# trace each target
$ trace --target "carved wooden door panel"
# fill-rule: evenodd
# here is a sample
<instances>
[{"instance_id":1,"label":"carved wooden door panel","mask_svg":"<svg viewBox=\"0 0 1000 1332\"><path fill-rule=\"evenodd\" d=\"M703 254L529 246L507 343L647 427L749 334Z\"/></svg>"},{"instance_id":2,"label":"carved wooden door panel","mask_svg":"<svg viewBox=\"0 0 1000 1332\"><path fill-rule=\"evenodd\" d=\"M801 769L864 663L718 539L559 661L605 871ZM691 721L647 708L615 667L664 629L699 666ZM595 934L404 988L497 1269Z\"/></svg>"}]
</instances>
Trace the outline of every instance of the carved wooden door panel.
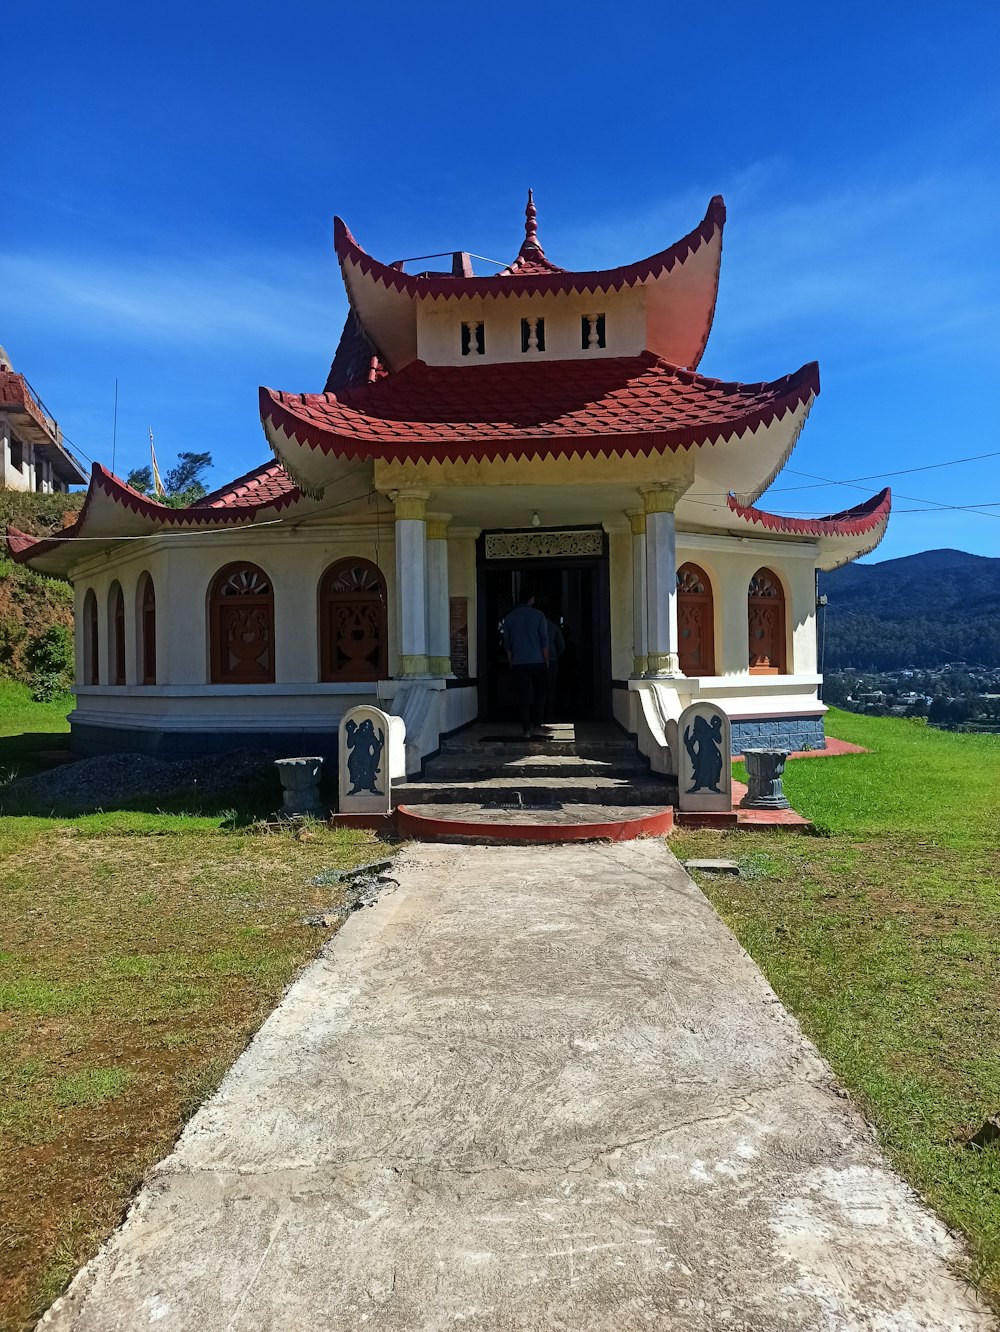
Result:
<instances>
[{"instance_id":1,"label":"carved wooden door panel","mask_svg":"<svg viewBox=\"0 0 1000 1332\"><path fill-rule=\"evenodd\" d=\"M711 584L704 572L698 566L688 563L681 566L677 573L678 607L679 660L681 671L688 676L715 675L714 644L714 605Z\"/></svg>"},{"instance_id":2,"label":"carved wooden door panel","mask_svg":"<svg viewBox=\"0 0 1000 1332\"><path fill-rule=\"evenodd\" d=\"M261 569L248 565L223 570L214 583L212 600L212 678L215 683L268 683L274 681L273 616L273 595L270 582Z\"/></svg>"},{"instance_id":3,"label":"carved wooden door panel","mask_svg":"<svg viewBox=\"0 0 1000 1332\"><path fill-rule=\"evenodd\" d=\"M386 594L381 574L375 565L364 559L351 559L338 562L326 573L321 586L321 672L323 681L367 682L385 678L388 672Z\"/></svg>"},{"instance_id":4,"label":"carved wooden door panel","mask_svg":"<svg viewBox=\"0 0 1000 1332\"><path fill-rule=\"evenodd\" d=\"M751 579L748 598L748 636L749 668L752 673L785 673L785 637L784 596L780 583L769 570L761 569Z\"/></svg>"}]
</instances>

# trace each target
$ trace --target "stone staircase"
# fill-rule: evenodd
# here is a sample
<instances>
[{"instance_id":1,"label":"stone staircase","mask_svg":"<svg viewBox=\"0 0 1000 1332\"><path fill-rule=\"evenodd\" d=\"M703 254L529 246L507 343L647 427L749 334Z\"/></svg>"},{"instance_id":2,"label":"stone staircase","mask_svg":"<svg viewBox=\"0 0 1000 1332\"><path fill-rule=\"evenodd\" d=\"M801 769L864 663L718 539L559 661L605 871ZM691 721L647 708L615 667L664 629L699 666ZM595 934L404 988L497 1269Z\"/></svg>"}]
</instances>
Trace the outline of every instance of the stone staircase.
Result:
<instances>
[{"instance_id":1,"label":"stone staircase","mask_svg":"<svg viewBox=\"0 0 1000 1332\"><path fill-rule=\"evenodd\" d=\"M597 723L555 724L546 728L546 741L525 741L515 725L477 723L443 742L439 755L428 761L421 777L394 786L395 803L416 809L431 806L447 815L445 807L462 806L465 814L476 807L484 811L537 809L540 814L559 806L661 809L676 802L676 782L651 772L629 738L614 725Z\"/></svg>"}]
</instances>

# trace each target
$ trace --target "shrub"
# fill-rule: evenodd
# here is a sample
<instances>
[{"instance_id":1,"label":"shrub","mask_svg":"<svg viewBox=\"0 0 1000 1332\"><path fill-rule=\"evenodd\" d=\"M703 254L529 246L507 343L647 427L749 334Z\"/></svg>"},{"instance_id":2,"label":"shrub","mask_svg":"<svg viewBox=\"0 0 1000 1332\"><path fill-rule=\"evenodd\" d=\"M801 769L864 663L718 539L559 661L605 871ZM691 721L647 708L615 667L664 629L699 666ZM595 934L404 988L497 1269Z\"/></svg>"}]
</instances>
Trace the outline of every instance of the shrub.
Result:
<instances>
[{"instance_id":1,"label":"shrub","mask_svg":"<svg viewBox=\"0 0 1000 1332\"><path fill-rule=\"evenodd\" d=\"M54 623L39 633L31 635L25 650L25 662L30 673L68 673L71 677L74 667L74 652L73 635L66 626Z\"/></svg>"},{"instance_id":2,"label":"shrub","mask_svg":"<svg viewBox=\"0 0 1000 1332\"><path fill-rule=\"evenodd\" d=\"M31 695L32 701L39 703L53 702L67 693L70 687L64 675L51 673L40 673L33 676L31 682Z\"/></svg>"},{"instance_id":3,"label":"shrub","mask_svg":"<svg viewBox=\"0 0 1000 1332\"><path fill-rule=\"evenodd\" d=\"M70 689L73 683L75 660L73 636L69 628L61 624L51 624L42 631L30 636L23 654L34 701L49 701Z\"/></svg>"}]
</instances>

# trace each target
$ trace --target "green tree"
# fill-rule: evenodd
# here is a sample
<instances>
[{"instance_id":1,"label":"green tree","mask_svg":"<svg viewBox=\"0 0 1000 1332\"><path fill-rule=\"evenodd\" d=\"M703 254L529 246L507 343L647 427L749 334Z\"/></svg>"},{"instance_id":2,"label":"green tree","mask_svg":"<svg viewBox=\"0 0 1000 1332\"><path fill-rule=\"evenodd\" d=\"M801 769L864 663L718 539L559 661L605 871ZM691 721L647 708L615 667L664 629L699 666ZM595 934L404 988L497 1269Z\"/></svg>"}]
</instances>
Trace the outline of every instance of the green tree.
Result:
<instances>
[{"instance_id":1,"label":"green tree","mask_svg":"<svg viewBox=\"0 0 1000 1332\"><path fill-rule=\"evenodd\" d=\"M132 470L126 478L127 484L137 491L170 507L184 507L203 497L207 492L202 480L204 474L212 465L211 453L184 451L178 454L176 464L167 471L163 481L165 496L156 496L151 466L146 466Z\"/></svg>"}]
</instances>

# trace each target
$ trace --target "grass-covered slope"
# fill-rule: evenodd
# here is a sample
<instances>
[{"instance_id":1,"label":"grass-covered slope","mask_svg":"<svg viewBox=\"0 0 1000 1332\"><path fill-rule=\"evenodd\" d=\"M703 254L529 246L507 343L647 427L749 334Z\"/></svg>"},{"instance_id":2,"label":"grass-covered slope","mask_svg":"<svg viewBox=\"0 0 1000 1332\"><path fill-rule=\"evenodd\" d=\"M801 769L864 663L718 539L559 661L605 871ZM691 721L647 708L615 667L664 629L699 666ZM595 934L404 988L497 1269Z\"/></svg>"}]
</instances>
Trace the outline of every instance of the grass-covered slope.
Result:
<instances>
[{"instance_id":1,"label":"grass-covered slope","mask_svg":"<svg viewBox=\"0 0 1000 1332\"><path fill-rule=\"evenodd\" d=\"M991 1299L1000 1305L1000 1142L979 1151L965 1145L969 1133L1000 1110L1000 858L998 832L1000 737L950 734L906 722L830 712L827 732L871 749L870 754L802 759L787 765L785 785L794 806L823 825L829 836L805 837L773 832L677 835L671 842L678 855L726 855L742 860L749 877L703 883L711 899L875 1125L893 1162L952 1225L964 1231L972 1244L976 1276Z\"/></svg>"},{"instance_id":2,"label":"grass-covered slope","mask_svg":"<svg viewBox=\"0 0 1000 1332\"><path fill-rule=\"evenodd\" d=\"M0 491L0 679L17 680L28 683L32 674L28 657L29 643L54 625L71 630L73 623L73 594L68 584L39 575L10 559L4 534L8 523L34 535L44 535L57 530L74 517L83 503L84 494L41 495L24 492Z\"/></svg>"}]
</instances>

